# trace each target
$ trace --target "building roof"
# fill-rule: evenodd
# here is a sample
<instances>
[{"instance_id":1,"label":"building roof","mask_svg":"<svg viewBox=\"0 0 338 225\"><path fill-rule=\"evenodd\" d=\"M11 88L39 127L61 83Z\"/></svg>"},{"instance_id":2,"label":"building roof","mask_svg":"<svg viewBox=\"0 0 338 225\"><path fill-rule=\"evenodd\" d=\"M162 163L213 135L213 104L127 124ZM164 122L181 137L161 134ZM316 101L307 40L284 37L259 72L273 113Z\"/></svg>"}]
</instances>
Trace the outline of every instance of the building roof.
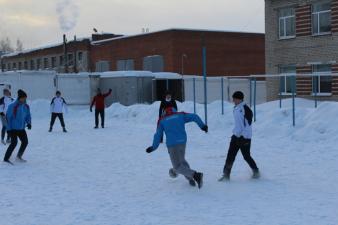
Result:
<instances>
[{"instance_id":1,"label":"building roof","mask_svg":"<svg viewBox=\"0 0 338 225\"><path fill-rule=\"evenodd\" d=\"M176 28L171 28L167 29L161 30L156 31L143 33L139 34L131 35L126 35L121 37L113 38L97 41L90 42L93 44L99 44L116 40L123 39L131 38L136 37L159 33L171 31L177 31L196 32L202 32L221 33L229 33L248 34L259 34L264 35L264 33L257 33L238 31L219 30L200 29L194 29Z\"/></svg>"}]
</instances>

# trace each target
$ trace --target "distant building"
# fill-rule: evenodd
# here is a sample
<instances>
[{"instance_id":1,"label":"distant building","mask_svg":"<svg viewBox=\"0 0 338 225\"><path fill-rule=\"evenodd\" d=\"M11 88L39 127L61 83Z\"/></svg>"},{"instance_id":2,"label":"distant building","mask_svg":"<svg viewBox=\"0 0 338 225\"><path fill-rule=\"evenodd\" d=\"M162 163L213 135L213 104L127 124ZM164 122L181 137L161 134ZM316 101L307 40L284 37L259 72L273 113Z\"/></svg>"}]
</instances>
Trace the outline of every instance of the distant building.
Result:
<instances>
[{"instance_id":1,"label":"distant building","mask_svg":"<svg viewBox=\"0 0 338 225\"><path fill-rule=\"evenodd\" d=\"M94 72L136 70L140 70L156 72L172 72L190 75L202 75L202 47L204 43L207 49L207 74L210 76L218 76L222 75L235 76L257 74L261 74L265 73L264 38L264 34L235 32L200 30L169 29L160 31L140 34L139 35L127 36L116 35L112 36L93 35L91 39L88 38L67 43L67 57L65 62L64 55L64 46L61 44L22 52L3 56L2 69L5 71L26 69L27 70L54 70L60 72Z\"/></svg>"},{"instance_id":2,"label":"distant building","mask_svg":"<svg viewBox=\"0 0 338 225\"><path fill-rule=\"evenodd\" d=\"M318 0L314 1L310 0L265 0L266 16L265 15L266 33L266 74L313 74L324 74L324 76L306 77L299 76L296 80L296 90L297 96L304 97L310 97L316 95L323 99L338 99L338 77L334 77L329 74L338 72L338 0ZM268 99L272 100L277 98L280 91L284 95L290 95L292 88L291 77L283 77L280 81L277 79L267 79L268 83L267 87Z\"/></svg>"}]
</instances>

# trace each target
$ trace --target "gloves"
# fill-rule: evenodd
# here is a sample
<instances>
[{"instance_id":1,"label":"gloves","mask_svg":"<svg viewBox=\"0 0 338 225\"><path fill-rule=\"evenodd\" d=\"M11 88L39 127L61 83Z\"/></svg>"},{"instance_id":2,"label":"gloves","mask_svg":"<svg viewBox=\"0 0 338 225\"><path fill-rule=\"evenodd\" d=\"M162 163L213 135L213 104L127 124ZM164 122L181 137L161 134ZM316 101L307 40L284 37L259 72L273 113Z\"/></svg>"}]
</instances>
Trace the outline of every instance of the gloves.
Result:
<instances>
[{"instance_id":1,"label":"gloves","mask_svg":"<svg viewBox=\"0 0 338 225\"><path fill-rule=\"evenodd\" d=\"M4 112L2 112L1 111L0 116L5 116Z\"/></svg>"},{"instance_id":2,"label":"gloves","mask_svg":"<svg viewBox=\"0 0 338 225\"><path fill-rule=\"evenodd\" d=\"M202 130L206 133L208 133L208 126L206 125L200 129Z\"/></svg>"},{"instance_id":3,"label":"gloves","mask_svg":"<svg viewBox=\"0 0 338 225\"><path fill-rule=\"evenodd\" d=\"M90 107L90 112L92 112L92 107Z\"/></svg>"},{"instance_id":4,"label":"gloves","mask_svg":"<svg viewBox=\"0 0 338 225\"><path fill-rule=\"evenodd\" d=\"M151 146L147 148L146 151L148 153L150 153L154 151L153 147Z\"/></svg>"},{"instance_id":5,"label":"gloves","mask_svg":"<svg viewBox=\"0 0 338 225\"><path fill-rule=\"evenodd\" d=\"M29 129L30 131L32 127L31 124L27 124L28 131Z\"/></svg>"}]
</instances>

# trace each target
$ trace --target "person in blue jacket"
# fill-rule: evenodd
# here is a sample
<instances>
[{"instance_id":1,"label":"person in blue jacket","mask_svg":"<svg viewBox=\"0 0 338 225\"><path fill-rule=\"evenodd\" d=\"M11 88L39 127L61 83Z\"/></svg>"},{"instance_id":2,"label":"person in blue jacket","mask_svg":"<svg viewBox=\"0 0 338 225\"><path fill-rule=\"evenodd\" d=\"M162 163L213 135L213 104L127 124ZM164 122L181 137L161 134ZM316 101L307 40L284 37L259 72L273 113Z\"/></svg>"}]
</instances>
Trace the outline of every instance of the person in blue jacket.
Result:
<instances>
[{"instance_id":1,"label":"person in blue jacket","mask_svg":"<svg viewBox=\"0 0 338 225\"><path fill-rule=\"evenodd\" d=\"M28 144L28 139L27 134L25 130L26 126L30 131L31 127L31 118L30 109L27 103L26 104L27 95L21 88L18 92L18 97L16 101L10 105L9 105L6 116L8 121L7 128L9 132L11 138L11 142L7 150L3 161L12 164L10 160L11 155L17 145L18 139L19 138L21 142L21 145L17 155L17 160L21 162L27 162L22 157Z\"/></svg>"},{"instance_id":2,"label":"person in blue jacket","mask_svg":"<svg viewBox=\"0 0 338 225\"><path fill-rule=\"evenodd\" d=\"M198 115L181 112L177 112L173 107L169 107L165 109L163 114L158 123L157 131L155 133L152 146L148 147L146 150L147 153L150 153L156 150L159 146L164 132L166 136L166 143L173 168L169 170L169 175L174 178L179 174L184 175L188 180L191 186L196 186L196 182L199 188L201 188L203 184L203 173L201 173L191 169L188 163L185 158L185 153L187 138L185 127L185 123L193 122L197 123L200 128L207 133L208 131L208 126L204 124Z\"/></svg>"}]
</instances>

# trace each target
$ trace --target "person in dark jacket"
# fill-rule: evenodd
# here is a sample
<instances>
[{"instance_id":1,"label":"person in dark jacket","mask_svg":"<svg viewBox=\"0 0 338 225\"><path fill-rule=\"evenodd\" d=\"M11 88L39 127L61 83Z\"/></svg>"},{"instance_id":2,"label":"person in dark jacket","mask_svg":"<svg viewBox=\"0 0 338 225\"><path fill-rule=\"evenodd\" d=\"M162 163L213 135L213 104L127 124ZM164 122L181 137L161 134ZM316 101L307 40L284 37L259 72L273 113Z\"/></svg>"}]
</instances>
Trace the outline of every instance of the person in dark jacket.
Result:
<instances>
[{"instance_id":1,"label":"person in dark jacket","mask_svg":"<svg viewBox=\"0 0 338 225\"><path fill-rule=\"evenodd\" d=\"M156 150L159 146L162 135L164 131L166 135L166 143L172 164L173 168L169 170L169 175L174 178L179 174L184 175L188 180L190 185L194 186L198 183L198 188L201 188L203 184L203 173L201 173L191 169L188 163L185 158L185 152L187 140L187 136L185 128L185 124L191 122L196 122L202 131L208 132L208 126L204 124L198 115L181 112L178 113L174 108L170 107L165 109L159 122L156 133L155 133L152 146L148 147L146 150L147 153L150 153Z\"/></svg>"},{"instance_id":2,"label":"person in dark jacket","mask_svg":"<svg viewBox=\"0 0 338 225\"><path fill-rule=\"evenodd\" d=\"M6 116L8 121L7 128L9 132L11 138L11 142L7 150L4 158L4 162L11 164L10 158L12 153L17 145L18 138L20 139L21 145L17 155L17 160L21 162L27 162L22 157L28 144L28 139L27 134L25 130L26 126L30 131L31 127L31 118L30 109L27 103L26 104L27 95L21 88L18 92L18 97L16 101L10 105L9 105Z\"/></svg>"},{"instance_id":3,"label":"person in dark jacket","mask_svg":"<svg viewBox=\"0 0 338 225\"><path fill-rule=\"evenodd\" d=\"M178 108L176 102L172 97L172 95L170 91L166 91L165 94L164 98L161 102L159 110L159 118L160 118L164 110L169 107L173 107L177 112L178 110Z\"/></svg>"},{"instance_id":4,"label":"person in dark jacket","mask_svg":"<svg viewBox=\"0 0 338 225\"><path fill-rule=\"evenodd\" d=\"M233 130L233 136L232 136L225 164L223 170L223 176L218 181L226 181L230 179L231 170L237 154L239 150L240 150L245 160L251 168L253 172L252 178L256 179L260 177L260 173L255 161L251 156L250 149L251 145L252 131L252 112L250 108L243 102L244 95L241 91L236 91L233 95L233 101L235 105L233 112L235 122L235 126Z\"/></svg>"},{"instance_id":5,"label":"person in dark jacket","mask_svg":"<svg viewBox=\"0 0 338 225\"><path fill-rule=\"evenodd\" d=\"M92 111L92 109L95 103L95 127L93 128L97 129L98 128L99 120L99 114L101 118L101 127L104 128L105 112L105 98L112 94L112 89L109 89L108 93L102 94L101 89L99 89L97 90L97 94L93 99L90 108L91 113Z\"/></svg>"}]
</instances>

